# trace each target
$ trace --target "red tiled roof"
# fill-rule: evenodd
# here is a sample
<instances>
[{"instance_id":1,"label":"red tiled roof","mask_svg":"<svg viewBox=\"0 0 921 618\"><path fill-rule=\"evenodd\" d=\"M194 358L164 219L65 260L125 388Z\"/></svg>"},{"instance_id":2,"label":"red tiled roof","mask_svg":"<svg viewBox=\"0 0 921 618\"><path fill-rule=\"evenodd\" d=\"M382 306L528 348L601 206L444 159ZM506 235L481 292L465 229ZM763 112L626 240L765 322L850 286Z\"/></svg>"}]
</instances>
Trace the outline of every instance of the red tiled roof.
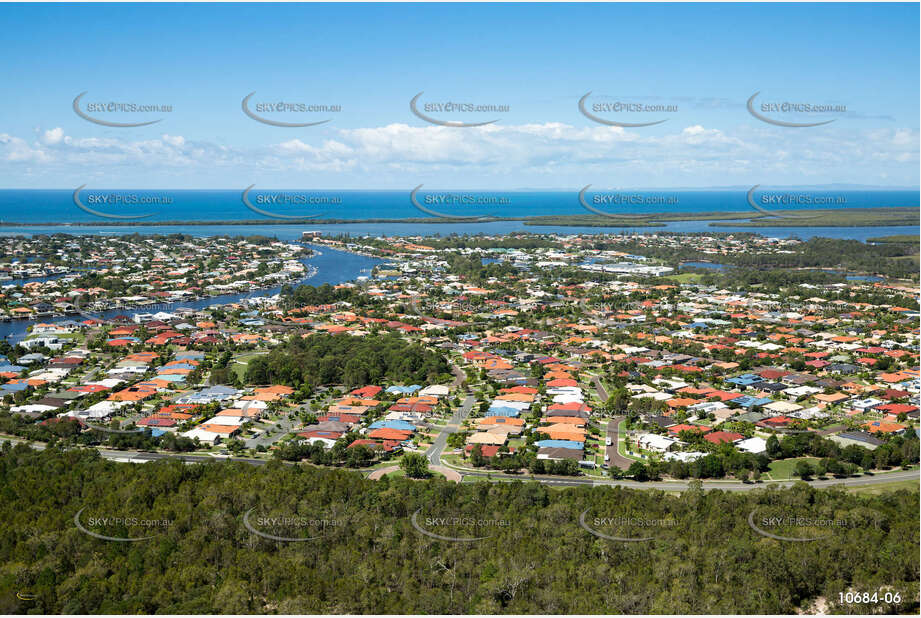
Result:
<instances>
[{"instance_id":1,"label":"red tiled roof","mask_svg":"<svg viewBox=\"0 0 921 618\"><path fill-rule=\"evenodd\" d=\"M718 444L726 442L733 442L743 439L744 435L733 432L717 431L704 436L704 439L715 444Z\"/></svg>"}]
</instances>

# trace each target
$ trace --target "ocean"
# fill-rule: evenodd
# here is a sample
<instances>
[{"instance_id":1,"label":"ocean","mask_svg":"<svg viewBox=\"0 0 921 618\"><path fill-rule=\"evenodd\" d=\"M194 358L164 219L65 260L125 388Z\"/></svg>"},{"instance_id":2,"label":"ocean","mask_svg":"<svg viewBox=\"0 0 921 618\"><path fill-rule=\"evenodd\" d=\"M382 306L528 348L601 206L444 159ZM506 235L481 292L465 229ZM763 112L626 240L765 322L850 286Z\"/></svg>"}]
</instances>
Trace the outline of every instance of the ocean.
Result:
<instances>
[{"instance_id":1,"label":"ocean","mask_svg":"<svg viewBox=\"0 0 921 618\"><path fill-rule=\"evenodd\" d=\"M415 195L421 210L410 201L411 187L404 191L328 191L271 189L255 187L246 196L253 209L244 205L243 190L118 190L85 186L79 193L79 200L88 209L107 215L126 216L149 215L143 222L182 221L205 221L274 220L258 211L291 217L314 216L318 219L372 219L438 218L430 212L454 216L491 216L512 217L593 214L581 204L578 191L526 191L494 192L451 190L424 187ZM590 189L584 196L589 206L605 213L620 214L722 212L757 212L748 202L747 190L716 190L650 191ZM776 201L760 201L762 193L759 188L758 203L773 211L789 209L919 207L919 191L777 189L764 192ZM74 190L8 190L0 190L0 227L15 223L88 223L105 219L80 208L74 201Z\"/></svg>"},{"instance_id":2,"label":"ocean","mask_svg":"<svg viewBox=\"0 0 921 618\"><path fill-rule=\"evenodd\" d=\"M0 236L66 233L110 235L183 233L195 236L230 235L262 235L290 241L302 239L302 232L315 229L325 234L348 234L354 236L427 236L457 234L501 235L516 232L551 234L593 234L632 231L689 233L752 232L771 237L808 239L817 236L865 241L874 237L899 234L918 235L917 226L851 227L712 227L710 221L671 221L660 227L613 225L609 227L559 226L527 226L522 220L441 223L438 217L419 210L411 201L409 191L346 191L340 192L252 191L247 198L259 210L301 216L310 212L334 219L379 219L430 218L434 223L411 222L330 224L316 223L283 224L244 205L241 191L80 191L80 203L102 213L125 215L153 213L142 225L69 225L75 223L112 222L80 209L74 202L72 190L0 190ZM497 215L509 217L589 214L574 192L479 192L419 191L416 201L432 211L454 215ZM753 212L745 191L623 192L629 201L649 200L649 205L598 202L598 210L641 212ZM348 282L368 273L379 260L322 247L319 254L306 261L317 270L301 283L315 284ZM844 195L847 207L876 208L918 205L918 191L848 191ZM162 310L236 302L248 295L236 293L156 308ZM14 343L25 335L29 321L14 320L0 324L0 336ZM811 194L827 200L820 208L829 208L828 200L840 201L842 194L830 191ZM314 196L336 206L291 202ZM214 221L199 225L162 225L164 221ZM585 197L591 204L595 195L620 197L621 193L606 191ZM277 294L278 288L259 291L253 295ZM240 225L221 223L244 220L257 222ZM790 207L805 209L804 203ZM60 318L42 318L50 322Z\"/></svg>"},{"instance_id":3,"label":"ocean","mask_svg":"<svg viewBox=\"0 0 921 618\"><path fill-rule=\"evenodd\" d=\"M567 234L582 233L613 233L625 230L683 232L754 232L767 236L809 238L816 236L865 240L871 237L898 234L919 234L915 226L855 227L713 227L710 221L669 222L663 227L616 225L608 227L552 226L527 226L522 221L464 222L442 222L433 212L455 216L498 216L509 217L592 214L580 202L578 192L550 191L478 192L419 190L415 201L430 213L417 208L410 199L410 191L321 191L252 189L246 199L259 213L244 205L243 190L117 191L84 187L78 197L81 204L96 212L119 216L152 215L138 221L144 225L82 225L95 222L113 223L109 219L89 213L75 204L72 190L0 190L0 235L28 235L66 232L75 234L186 233L198 236L260 234L287 240L299 239L305 230L356 235L395 235L504 234L515 232ZM585 201L601 212L638 214L656 212L757 212L749 204L746 190L692 191L612 191L586 192ZM770 209L919 207L919 192L897 190L797 191L779 190L770 194L793 197L793 202L770 204ZM433 222L327 224L324 219L372 219L429 219ZM319 215L314 223L289 224L263 213L291 216ZM172 226L156 224L165 221L211 221L215 224ZM220 225L232 221L254 221L246 225ZM817 203L812 206L800 202L801 197Z\"/></svg>"}]
</instances>

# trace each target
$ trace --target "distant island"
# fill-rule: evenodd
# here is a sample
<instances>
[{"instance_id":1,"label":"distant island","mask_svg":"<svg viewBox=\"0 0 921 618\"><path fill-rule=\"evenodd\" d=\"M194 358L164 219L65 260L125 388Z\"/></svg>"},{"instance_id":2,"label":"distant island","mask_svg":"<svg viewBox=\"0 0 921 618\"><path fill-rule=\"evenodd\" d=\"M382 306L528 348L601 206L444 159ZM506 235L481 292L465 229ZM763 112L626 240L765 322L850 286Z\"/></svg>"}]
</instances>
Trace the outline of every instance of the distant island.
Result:
<instances>
[{"instance_id":1,"label":"distant island","mask_svg":"<svg viewBox=\"0 0 921 618\"><path fill-rule=\"evenodd\" d=\"M918 207L881 207L872 208L784 210L783 214L799 219L775 217L750 211L677 213L671 212L651 213L640 218L585 214L519 217L416 217L408 218L316 219L178 220L158 221L139 221L45 222L0 222L0 227L109 227L254 225L276 224L285 225L384 224L398 223L427 224L484 223L507 221L521 221L530 226L631 227L662 227L669 222L696 221L712 221L712 227L883 227L921 224Z\"/></svg>"}]
</instances>

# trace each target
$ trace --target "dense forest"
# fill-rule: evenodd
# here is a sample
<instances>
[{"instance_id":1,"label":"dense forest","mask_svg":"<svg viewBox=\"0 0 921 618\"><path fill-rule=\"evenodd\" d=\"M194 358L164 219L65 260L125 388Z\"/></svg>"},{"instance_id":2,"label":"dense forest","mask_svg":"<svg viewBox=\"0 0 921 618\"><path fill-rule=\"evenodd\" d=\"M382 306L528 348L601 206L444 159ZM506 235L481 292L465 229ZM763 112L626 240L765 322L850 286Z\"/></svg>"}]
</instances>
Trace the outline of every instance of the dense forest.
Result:
<instances>
[{"instance_id":1,"label":"dense forest","mask_svg":"<svg viewBox=\"0 0 921 618\"><path fill-rule=\"evenodd\" d=\"M304 382L314 386L333 384L341 384L352 387L383 382L404 384L442 382L450 379L450 368L443 356L418 344L410 343L393 333L363 336L316 334L306 338L293 336L284 344L274 349L267 355L254 358L249 364L245 376L248 384L283 384L299 388Z\"/></svg>"},{"instance_id":2,"label":"dense forest","mask_svg":"<svg viewBox=\"0 0 921 618\"><path fill-rule=\"evenodd\" d=\"M359 290L352 288L337 288L327 283L320 286L304 285L294 286L290 284L283 285L280 292L282 303L286 308L292 308L330 304L341 302L362 305L368 303L368 297Z\"/></svg>"},{"instance_id":3,"label":"dense forest","mask_svg":"<svg viewBox=\"0 0 921 618\"><path fill-rule=\"evenodd\" d=\"M0 453L0 613L562 613L792 613L825 598L829 612L918 613L918 492L905 490L879 495L860 495L805 486L744 492L703 491L695 486L680 495L609 487L550 489L534 483L457 483L400 479L369 481L356 472L271 463L259 468L225 461L191 466L172 461L133 465L104 461L95 451L50 449L43 452L5 445ZM836 522L808 542L783 541L758 533L750 522L762 527L774 516L813 518ZM900 603L838 605L839 592L899 593ZM650 538L639 543L609 540L592 533ZM272 541L261 534L312 539L307 542ZM447 529L437 518L463 517L458 527ZM446 534L478 541L445 541L424 533ZM129 542L102 540L86 532L118 538L150 538ZM605 519L633 518L615 526ZM813 533L784 531L800 539Z\"/></svg>"},{"instance_id":4,"label":"dense forest","mask_svg":"<svg viewBox=\"0 0 921 618\"><path fill-rule=\"evenodd\" d=\"M801 268L832 268L854 271L877 273L893 277L916 278L918 274L918 264L917 259L918 245L911 243L868 244L857 240L816 237L788 248L786 252L749 252L729 251L718 258L719 262L742 268L758 270L778 270L790 274L790 269ZM595 243L595 248L622 250L662 260L674 266L681 262L714 259L713 255L699 250L690 243L680 249L664 246L650 246L638 241L604 240ZM699 234L686 234L690 239Z\"/></svg>"}]
</instances>

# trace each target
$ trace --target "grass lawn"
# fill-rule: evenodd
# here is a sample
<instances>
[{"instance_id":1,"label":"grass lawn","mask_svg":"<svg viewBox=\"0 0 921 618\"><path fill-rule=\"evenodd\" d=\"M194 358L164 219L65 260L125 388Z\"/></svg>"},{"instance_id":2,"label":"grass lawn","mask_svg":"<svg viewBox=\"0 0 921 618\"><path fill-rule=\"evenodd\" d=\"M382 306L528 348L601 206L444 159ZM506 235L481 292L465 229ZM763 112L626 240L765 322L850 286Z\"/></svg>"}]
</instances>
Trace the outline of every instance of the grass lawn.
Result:
<instances>
[{"instance_id":1,"label":"grass lawn","mask_svg":"<svg viewBox=\"0 0 921 618\"><path fill-rule=\"evenodd\" d=\"M683 274L671 275L663 277L663 279L667 279L681 283L695 283L702 279L703 275L699 273L681 273Z\"/></svg>"},{"instance_id":2,"label":"grass lawn","mask_svg":"<svg viewBox=\"0 0 921 618\"><path fill-rule=\"evenodd\" d=\"M262 351L257 352L250 352L233 358L231 366L234 372L242 382L249 362L253 359L258 356L264 355L268 352Z\"/></svg>"},{"instance_id":3,"label":"grass lawn","mask_svg":"<svg viewBox=\"0 0 921 618\"><path fill-rule=\"evenodd\" d=\"M764 476L771 480L785 480L797 478L794 473L796 464L800 461L807 461L811 463L815 469L820 459L815 457L802 457L789 459L772 461L769 466L769 470Z\"/></svg>"},{"instance_id":4,"label":"grass lawn","mask_svg":"<svg viewBox=\"0 0 921 618\"><path fill-rule=\"evenodd\" d=\"M379 461L368 467L362 470L377 470L375 469L390 467L394 465L398 465L398 460L391 459L389 460Z\"/></svg>"},{"instance_id":5,"label":"grass lawn","mask_svg":"<svg viewBox=\"0 0 921 618\"><path fill-rule=\"evenodd\" d=\"M72 333L63 333L52 335L61 339L77 339L83 335L77 332ZM40 336L39 334L35 336Z\"/></svg>"},{"instance_id":6,"label":"grass lawn","mask_svg":"<svg viewBox=\"0 0 921 618\"><path fill-rule=\"evenodd\" d=\"M386 476L390 478L404 478L406 473L402 470L398 470L387 474ZM445 479L444 475L438 472L430 471L431 476L428 478L431 479L440 478Z\"/></svg>"},{"instance_id":7,"label":"grass lawn","mask_svg":"<svg viewBox=\"0 0 921 618\"><path fill-rule=\"evenodd\" d=\"M638 461L644 461L642 458L635 454L629 453L626 450L626 437L622 430L618 436L617 445L618 453L626 458Z\"/></svg>"},{"instance_id":8,"label":"grass lawn","mask_svg":"<svg viewBox=\"0 0 921 618\"><path fill-rule=\"evenodd\" d=\"M447 463L454 466L463 467L472 467L468 460L464 460L462 456L458 455L442 454L442 460Z\"/></svg>"},{"instance_id":9,"label":"grass lawn","mask_svg":"<svg viewBox=\"0 0 921 618\"><path fill-rule=\"evenodd\" d=\"M608 478L608 470L601 467L603 456L596 456L592 458L596 464L596 468L592 469L587 469L583 468L582 470L585 475L589 477L598 478Z\"/></svg>"},{"instance_id":10,"label":"grass lawn","mask_svg":"<svg viewBox=\"0 0 921 618\"><path fill-rule=\"evenodd\" d=\"M901 489L918 492L919 490L919 482L916 480L906 480L904 481L895 481L888 483L882 483L865 486L846 486L845 490L856 493L861 493L874 495Z\"/></svg>"}]
</instances>

